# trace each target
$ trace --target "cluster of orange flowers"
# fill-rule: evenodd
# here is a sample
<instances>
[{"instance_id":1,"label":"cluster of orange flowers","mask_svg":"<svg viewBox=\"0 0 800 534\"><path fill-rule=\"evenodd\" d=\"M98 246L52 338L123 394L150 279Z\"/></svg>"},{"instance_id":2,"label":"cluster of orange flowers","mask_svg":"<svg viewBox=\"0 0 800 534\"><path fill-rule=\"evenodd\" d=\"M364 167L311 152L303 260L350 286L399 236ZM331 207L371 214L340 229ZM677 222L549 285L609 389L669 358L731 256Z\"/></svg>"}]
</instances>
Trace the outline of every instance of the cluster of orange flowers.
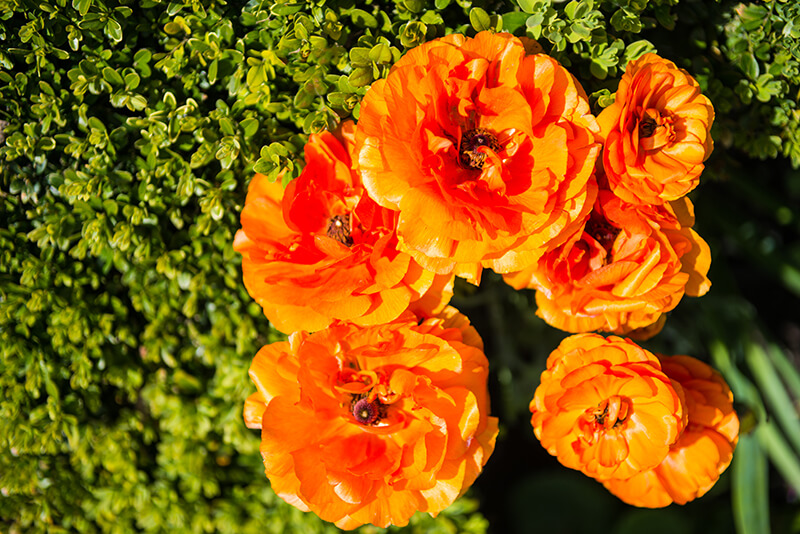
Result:
<instances>
[{"instance_id":1,"label":"cluster of orange flowers","mask_svg":"<svg viewBox=\"0 0 800 534\"><path fill-rule=\"evenodd\" d=\"M248 427L261 429L264 466L276 493L288 502L343 527L405 525L414 511L440 512L471 486L494 449L498 419L489 416L488 364L480 338L464 316L448 306L456 275L478 284L483 267L503 274L510 285L537 289L538 314L553 326L572 332L604 331L643 336L654 335L684 294L701 295L708 290L709 247L692 229L694 208L685 196L695 185L711 148L712 107L690 75L651 53L628 65L614 104L594 118L581 85L558 62L510 34L481 32L474 38L452 35L420 45L398 61L385 79L376 81L363 98L359 123L344 122L337 131L311 135L306 146L304 171L284 189L260 174L252 179L233 247L242 254L245 286L273 325L290 336L289 341L265 346L255 357L249 373L258 390L246 402L244 414ZM626 501L643 506L659 506L700 496L728 464L737 435L728 387L702 363L685 357L662 360L622 339L591 335L570 337L551 357L533 402L533 425L544 446L566 465L584 470ZM699 469L709 476L690 476L694 494L687 496L686 470ZM708 465L708 451L716 446L716 461Z\"/></svg>"},{"instance_id":2,"label":"cluster of orange flowers","mask_svg":"<svg viewBox=\"0 0 800 534\"><path fill-rule=\"evenodd\" d=\"M645 507L662 507L674 502L683 504L705 494L730 463L738 438L739 422L732 405L732 392L722 377L706 364L692 357L654 355L629 340L613 336L606 338L596 334L578 334L565 339L550 356L530 406L534 431L544 447L567 467L579 470L603 483L607 489L629 504Z\"/></svg>"},{"instance_id":3,"label":"cluster of orange flowers","mask_svg":"<svg viewBox=\"0 0 800 534\"><path fill-rule=\"evenodd\" d=\"M696 81L672 63L653 54L647 54L628 64L617 91L615 102L598 116L598 139L603 145L602 157L596 169L592 210L577 230L569 235L563 244L541 256L538 262L504 278L515 288L536 288L537 313L549 324L569 332L603 331L648 338L660 331L665 319L664 313L673 310L684 295L701 296L711 287L706 276L710 265L710 250L705 242L692 228L694 222L693 205L685 195L697 185L700 173L713 145L709 132L714 114L710 101L702 94Z\"/></svg>"}]
</instances>

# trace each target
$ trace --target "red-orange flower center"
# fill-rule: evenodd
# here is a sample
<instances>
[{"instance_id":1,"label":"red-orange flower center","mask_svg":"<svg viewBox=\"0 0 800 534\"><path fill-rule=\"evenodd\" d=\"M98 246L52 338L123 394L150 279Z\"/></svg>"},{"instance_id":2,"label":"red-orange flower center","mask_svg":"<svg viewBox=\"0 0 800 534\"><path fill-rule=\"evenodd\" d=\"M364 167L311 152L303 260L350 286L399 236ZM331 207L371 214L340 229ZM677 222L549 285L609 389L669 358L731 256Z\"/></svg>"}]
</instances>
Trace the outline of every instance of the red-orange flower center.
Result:
<instances>
[{"instance_id":1,"label":"red-orange flower center","mask_svg":"<svg viewBox=\"0 0 800 534\"><path fill-rule=\"evenodd\" d=\"M639 134L640 138L647 138L652 136L656 129L657 126L656 121L649 117L645 117L639 124Z\"/></svg>"},{"instance_id":2,"label":"red-orange flower center","mask_svg":"<svg viewBox=\"0 0 800 534\"><path fill-rule=\"evenodd\" d=\"M648 109L643 112L638 124L638 132L641 147L646 150L655 150L663 147L675 141L676 135L673 127L674 119L671 115L662 115L658 110Z\"/></svg>"},{"instance_id":3,"label":"red-orange flower center","mask_svg":"<svg viewBox=\"0 0 800 534\"><path fill-rule=\"evenodd\" d=\"M389 378L383 371L362 370L355 368L347 368L338 373L335 389L344 395L341 405L349 409L356 421L364 425L377 425L387 416L387 405L397 401L397 395L389 388Z\"/></svg>"},{"instance_id":4,"label":"red-orange flower center","mask_svg":"<svg viewBox=\"0 0 800 534\"><path fill-rule=\"evenodd\" d=\"M594 426L596 431L607 430L617 427L626 421L631 413L631 402L628 398L615 395L598 404L597 408L587 410L585 417L587 421Z\"/></svg>"},{"instance_id":5,"label":"red-orange flower center","mask_svg":"<svg viewBox=\"0 0 800 534\"><path fill-rule=\"evenodd\" d=\"M585 232L598 242L603 248L610 255L615 240L621 229L614 226L601 216L594 214L587 222L585 228ZM610 260L607 256L606 263Z\"/></svg>"},{"instance_id":6,"label":"red-orange flower center","mask_svg":"<svg viewBox=\"0 0 800 534\"><path fill-rule=\"evenodd\" d=\"M376 425L381 419L382 404L377 400L370 402L368 398L362 398L354 402L353 401L352 413L356 421L364 425Z\"/></svg>"},{"instance_id":7,"label":"red-orange flower center","mask_svg":"<svg viewBox=\"0 0 800 534\"><path fill-rule=\"evenodd\" d=\"M465 168L478 170L482 168L487 155L485 150L480 150L481 147L486 147L496 153L501 151L502 147L499 142L496 136L487 129L483 128L475 128L464 133L462 137L459 149L459 157L461 165Z\"/></svg>"},{"instance_id":8,"label":"red-orange flower center","mask_svg":"<svg viewBox=\"0 0 800 534\"><path fill-rule=\"evenodd\" d=\"M349 247L353 245L353 239L351 235L351 230L349 217L341 215L336 215L330 218L326 232L327 236Z\"/></svg>"}]
</instances>

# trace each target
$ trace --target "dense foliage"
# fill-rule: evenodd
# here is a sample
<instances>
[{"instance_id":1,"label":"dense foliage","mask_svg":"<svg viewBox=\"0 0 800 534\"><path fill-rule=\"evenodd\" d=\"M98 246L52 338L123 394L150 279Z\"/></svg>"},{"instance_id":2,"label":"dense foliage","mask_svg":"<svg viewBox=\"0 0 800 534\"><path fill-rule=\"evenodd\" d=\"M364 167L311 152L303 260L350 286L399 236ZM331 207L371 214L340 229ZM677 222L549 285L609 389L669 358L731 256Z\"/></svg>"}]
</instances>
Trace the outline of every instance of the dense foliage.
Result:
<instances>
[{"instance_id":1,"label":"dense foliage","mask_svg":"<svg viewBox=\"0 0 800 534\"><path fill-rule=\"evenodd\" d=\"M800 167L800 5L790 0L752 3L663 0L500 1L440 0L297 0L270 2L83 0L1 0L0 5L0 467L0 528L10 532L323 532L337 529L284 503L269 490L258 452L259 437L244 426L241 406L252 388L246 371L258 347L279 338L243 289L239 257L231 246L249 179L255 171L296 177L306 136L359 114L359 101L372 81L383 76L405 50L446 33L496 29L533 37L581 81L597 112L609 104L625 62L653 49L694 74L718 113L712 134L718 145L694 197L700 230L713 249L712 291L701 299L683 301L650 347L704 358L722 371L735 393L743 421L747 421L730 474L705 498L686 507L644 513L618 503L596 483L564 473L533 439L527 408L546 358L563 336L534 317L531 294L516 292L487 272L481 288L458 284L454 304L468 314L485 339L492 377L493 409L502 426L497 451L474 490L435 520L418 514L406 531L473 532L560 528L569 532L597 530L635 533L639 527L726 532L734 523L741 532L767 532L770 515L775 532L800 531L800 517L791 507L800 492L800 426L798 422L800 330L800 174L790 169Z\"/></svg>"}]
</instances>

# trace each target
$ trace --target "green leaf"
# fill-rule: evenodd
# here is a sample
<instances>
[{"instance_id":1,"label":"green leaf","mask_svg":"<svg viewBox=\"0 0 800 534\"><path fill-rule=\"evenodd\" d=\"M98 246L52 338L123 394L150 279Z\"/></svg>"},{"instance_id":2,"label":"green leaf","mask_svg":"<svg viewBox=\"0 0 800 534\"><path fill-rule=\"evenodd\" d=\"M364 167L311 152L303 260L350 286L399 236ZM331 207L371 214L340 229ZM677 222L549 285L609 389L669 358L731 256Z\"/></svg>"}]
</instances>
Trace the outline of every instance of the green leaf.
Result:
<instances>
[{"instance_id":1,"label":"green leaf","mask_svg":"<svg viewBox=\"0 0 800 534\"><path fill-rule=\"evenodd\" d=\"M52 47L51 52L57 59L61 60L65 60L69 58L69 53L64 50L58 48Z\"/></svg>"},{"instance_id":2,"label":"green leaf","mask_svg":"<svg viewBox=\"0 0 800 534\"><path fill-rule=\"evenodd\" d=\"M171 21L165 24L164 29L165 33L169 35L176 35L184 31L180 24Z\"/></svg>"},{"instance_id":3,"label":"green leaf","mask_svg":"<svg viewBox=\"0 0 800 534\"><path fill-rule=\"evenodd\" d=\"M54 96L55 94L51 85L46 82L40 79L39 83L39 87L42 92L49 95Z\"/></svg>"},{"instance_id":4,"label":"green leaf","mask_svg":"<svg viewBox=\"0 0 800 534\"><path fill-rule=\"evenodd\" d=\"M631 43L626 46L624 58L628 61L632 61L649 52L655 52L655 47L650 41L642 39Z\"/></svg>"},{"instance_id":5,"label":"green leaf","mask_svg":"<svg viewBox=\"0 0 800 534\"><path fill-rule=\"evenodd\" d=\"M371 64L370 54L372 49L361 47L353 47L349 52L349 56L351 63L355 66L366 66Z\"/></svg>"},{"instance_id":6,"label":"green leaf","mask_svg":"<svg viewBox=\"0 0 800 534\"><path fill-rule=\"evenodd\" d=\"M135 111L139 111L145 109L147 105L147 100L143 96L139 95L135 95L130 98L129 103L129 107Z\"/></svg>"},{"instance_id":7,"label":"green leaf","mask_svg":"<svg viewBox=\"0 0 800 534\"><path fill-rule=\"evenodd\" d=\"M77 10L82 17L87 14L94 0L72 0L72 4L73 8Z\"/></svg>"},{"instance_id":8,"label":"green leaf","mask_svg":"<svg viewBox=\"0 0 800 534\"><path fill-rule=\"evenodd\" d=\"M515 33L517 30L526 26L526 21L528 17L527 13L521 12L511 12L503 15L503 29L510 33Z\"/></svg>"},{"instance_id":9,"label":"green leaf","mask_svg":"<svg viewBox=\"0 0 800 534\"><path fill-rule=\"evenodd\" d=\"M591 33L589 29L582 23L578 22L574 22L570 27L571 34L568 34L568 39L570 42L587 41L589 40Z\"/></svg>"},{"instance_id":10,"label":"green leaf","mask_svg":"<svg viewBox=\"0 0 800 534\"><path fill-rule=\"evenodd\" d=\"M749 31L754 30L760 27L764 24L764 20L768 17L769 11L765 6L750 4L749 5L745 5L736 10L743 24L744 29Z\"/></svg>"},{"instance_id":11,"label":"green leaf","mask_svg":"<svg viewBox=\"0 0 800 534\"><path fill-rule=\"evenodd\" d=\"M531 14L535 12L535 8L538 0L517 0L517 3L521 9L524 13Z\"/></svg>"},{"instance_id":12,"label":"green leaf","mask_svg":"<svg viewBox=\"0 0 800 534\"><path fill-rule=\"evenodd\" d=\"M343 107L344 102L348 95L347 93L339 92L332 92L327 95L328 102L334 107Z\"/></svg>"},{"instance_id":13,"label":"green leaf","mask_svg":"<svg viewBox=\"0 0 800 534\"><path fill-rule=\"evenodd\" d=\"M441 24L445 23L440 13L435 12L437 11L427 10L420 19L421 22L425 24L430 24L432 25Z\"/></svg>"},{"instance_id":14,"label":"green leaf","mask_svg":"<svg viewBox=\"0 0 800 534\"><path fill-rule=\"evenodd\" d=\"M489 30L492 28L490 16L488 15L486 11L478 7L470 9L469 15L469 19L472 26L477 32Z\"/></svg>"},{"instance_id":15,"label":"green leaf","mask_svg":"<svg viewBox=\"0 0 800 534\"><path fill-rule=\"evenodd\" d=\"M654 13L657 21L661 25L668 30L672 31L675 27L676 20L676 16L671 13L669 5L658 5L655 9Z\"/></svg>"},{"instance_id":16,"label":"green leaf","mask_svg":"<svg viewBox=\"0 0 800 534\"><path fill-rule=\"evenodd\" d=\"M414 13L419 13L424 9L426 4L426 0L403 0L403 5L410 11Z\"/></svg>"},{"instance_id":17,"label":"green leaf","mask_svg":"<svg viewBox=\"0 0 800 534\"><path fill-rule=\"evenodd\" d=\"M118 42L122 40L122 29L121 25L117 21L113 19L109 19L105 27L105 32L108 37L114 41Z\"/></svg>"},{"instance_id":18,"label":"green leaf","mask_svg":"<svg viewBox=\"0 0 800 534\"><path fill-rule=\"evenodd\" d=\"M246 77L246 84L255 92L257 92L259 87L263 85L267 78L266 71L263 64L258 64L249 68Z\"/></svg>"},{"instance_id":19,"label":"green leaf","mask_svg":"<svg viewBox=\"0 0 800 534\"><path fill-rule=\"evenodd\" d=\"M795 398L800 399L800 372L794 364L789 359L781 348L773 344L768 347L768 353L772 362L780 375L787 385Z\"/></svg>"},{"instance_id":20,"label":"green leaf","mask_svg":"<svg viewBox=\"0 0 800 534\"><path fill-rule=\"evenodd\" d=\"M233 136L235 133L235 127L233 121L227 117L223 117L219 119L220 131L227 136Z\"/></svg>"},{"instance_id":21,"label":"green leaf","mask_svg":"<svg viewBox=\"0 0 800 534\"><path fill-rule=\"evenodd\" d=\"M732 357L726 346L718 339L714 339L709 345L709 350L715 368L722 373L734 393L734 397L738 402L746 405L755 411L758 422L767 420L766 410L757 389L742 373L734 364Z\"/></svg>"},{"instance_id":22,"label":"green leaf","mask_svg":"<svg viewBox=\"0 0 800 534\"><path fill-rule=\"evenodd\" d=\"M744 53L740 58L739 63L742 70L748 77L749 79L754 80L758 78L760 71L758 62L754 56L749 53Z\"/></svg>"},{"instance_id":23,"label":"green leaf","mask_svg":"<svg viewBox=\"0 0 800 534\"><path fill-rule=\"evenodd\" d=\"M609 21L614 29L621 32L626 32L637 33L641 31L643 26L638 15L624 8L619 8L614 14Z\"/></svg>"},{"instance_id":24,"label":"green leaf","mask_svg":"<svg viewBox=\"0 0 800 534\"><path fill-rule=\"evenodd\" d=\"M272 12L278 15L282 16L291 15L299 12L303 10L306 5L302 2L287 2L285 3L275 3L272 8Z\"/></svg>"},{"instance_id":25,"label":"green leaf","mask_svg":"<svg viewBox=\"0 0 800 534\"><path fill-rule=\"evenodd\" d=\"M732 494L733 512L738 534L770 534L768 491L768 465L767 458L759 444L757 437L752 434L740 435L732 463Z\"/></svg>"},{"instance_id":26,"label":"green leaf","mask_svg":"<svg viewBox=\"0 0 800 534\"><path fill-rule=\"evenodd\" d=\"M790 396L786 390L779 376L763 348L755 342L751 342L746 348L746 360L752 372L757 385L771 411L794 446L796 451L800 455L800 419L797 414L796 408Z\"/></svg>"},{"instance_id":27,"label":"green leaf","mask_svg":"<svg viewBox=\"0 0 800 534\"><path fill-rule=\"evenodd\" d=\"M392 62L392 56L391 51L388 45L381 43L379 43L370 50L369 57L373 62L384 64Z\"/></svg>"},{"instance_id":28,"label":"green leaf","mask_svg":"<svg viewBox=\"0 0 800 534\"><path fill-rule=\"evenodd\" d=\"M113 85L124 85L124 82L121 76L113 69L109 67L104 67L102 73L104 79Z\"/></svg>"},{"instance_id":29,"label":"green leaf","mask_svg":"<svg viewBox=\"0 0 800 534\"><path fill-rule=\"evenodd\" d=\"M130 71L124 75L124 84L128 90L135 90L139 86L140 82L140 77L136 72L131 69L126 69Z\"/></svg>"},{"instance_id":30,"label":"green leaf","mask_svg":"<svg viewBox=\"0 0 800 534\"><path fill-rule=\"evenodd\" d=\"M53 150L56 146L56 141L51 137L42 137L37 144L37 147L42 150L47 151Z\"/></svg>"},{"instance_id":31,"label":"green leaf","mask_svg":"<svg viewBox=\"0 0 800 534\"><path fill-rule=\"evenodd\" d=\"M361 9L353 9L350 14L351 19L355 25L360 27L377 28L378 26L378 21L374 16L367 12Z\"/></svg>"},{"instance_id":32,"label":"green leaf","mask_svg":"<svg viewBox=\"0 0 800 534\"><path fill-rule=\"evenodd\" d=\"M604 88L591 94L591 98L597 100L597 105L603 108L607 107L615 102L615 95L611 94L609 90Z\"/></svg>"},{"instance_id":33,"label":"green leaf","mask_svg":"<svg viewBox=\"0 0 800 534\"><path fill-rule=\"evenodd\" d=\"M776 426L771 422L766 422L758 427L757 434L760 444L774 465L796 492L800 493L800 460L798 460L798 455L794 453Z\"/></svg>"},{"instance_id":34,"label":"green leaf","mask_svg":"<svg viewBox=\"0 0 800 534\"><path fill-rule=\"evenodd\" d=\"M87 76L93 76L99 74L100 72L95 65L93 60L84 59L78 63L78 67L81 71L81 72Z\"/></svg>"},{"instance_id":35,"label":"green leaf","mask_svg":"<svg viewBox=\"0 0 800 534\"><path fill-rule=\"evenodd\" d=\"M212 160L216 151L216 146L212 143L207 142L200 145L196 151L191 155L190 162L190 168L198 168L204 166Z\"/></svg>"},{"instance_id":36,"label":"green leaf","mask_svg":"<svg viewBox=\"0 0 800 534\"><path fill-rule=\"evenodd\" d=\"M368 67L360 67L354 69L352 73L348 77L349 83L356 87L362 87L366 85L371 84L374 79L372 69Z\"/></svg>"},{"instance_id":37,"label":"green leaf","mask_svg":"<svg viewBox=\"0 0 800 534\"><path fill-rule=\"evenodd\" d=\"M80 41L82 38L80 31L73 27L68 34L68 42L70 47L73 51L77 51L79 48Z\"/></svg>"},{"instance_id":38,"label":"green leaf","mask_svg":"<svg viewBox=\"0 0 800 534\"><path fill-rule=\"evenodd\" d=\"M592 59L590 66L590 71L593 76L601 80L603 80L607 77L608 73L608 68L601 62L596 59Z\"/></svg>"},{"instance_id":39,"label":"green leaf","mask_svg":"<svg viewBox=\"0 0 800 534\"><path fill-rule=\"evenodd\" d=\"M407 48L411 48L417 46L426 40L427 27L425 23L418 21L411 21L404 27L400 35L400 41L403 46Z\"/></svg>"},{"instance_id":40,"label":"green leaf","mask_svg":"<svg viewBox=\"0 0 800 534\"><path fill-rule=\"evenodd\" d=\"M310 107L316 99L317 95L312 92L308 91L304 85L296 94L293 100L293 104L295 108L301 109L305 109Z\"/></svg>"},{"instance_id":41,"label":"green leaf","mask_svg":"<svg viewBox=\"0 0 800 534\"><path fill-rule=\"evenodd\" d=\"M259 123L256 118L245 118L240 123L240 127L242 128L244 137L246 139L251 137L258 131Z\"/></svg>"},{"instance_id":42,"label":"green leaf","mask_svg":"<svg viewBox=\"0 0 800 534\"><path fill-rule=\"evenodd\" d=\"M495 32L499 32L502 31L504 24L503 19L503 15L498 14L494 14L490 16L490 29Z\"/></svg>"},{"instance_id":43,"label":"green leaf","mask_svg":"<svg viewBox=\"0 0 800 534\"><path fill-rule=\"evenodd\" d=\"M541 37L542 31L542 24L544 20L543 15L537 13L532 15L527 18L525 24L529 32L531 32L534 38L537 39Z\"/></svg>"},{"instance_id":44,"label":"green leaf","mask_svg":"<svg viewBox=\"0 0 800 534\"><path fill-rule=\"evenodd\" d=\"M106 131L106 128L102 121L96 117L93 116L88 118L88 125L93 129L101 131Z\"/></svg>"},{"instance_id":45,"label":"green leaf","mask_svg":"<svg viewBox=\"0 0 800 534\"><path fill-rule=\"evenodd\" d=\"M579 3L578 0L573 0L567 4L564 8L564 12L569 19L573 20L576 18L575 14L577 7Z\"/></svg>"},{"instance_id":46,"label":"green leaf","mask_svg":"<svg viewBox=\"0 0 800 534\"><path fill-rule=\"evenodd\" d=\"M148 63L152 57L152 53L147 48L142 48L137 51L134 55L134 63Z\"/></svg>"},{"instance_id":47,"label":"green leaf","mask_svg":"<svg viewBox=\"0 0 800 534\"><path fill-rule=\"evenodd\" d=\"M219 61L216 59L214 59L209 66L207 76L209 83L214 84L217 80Z\"/></svg>"}]
</instances>

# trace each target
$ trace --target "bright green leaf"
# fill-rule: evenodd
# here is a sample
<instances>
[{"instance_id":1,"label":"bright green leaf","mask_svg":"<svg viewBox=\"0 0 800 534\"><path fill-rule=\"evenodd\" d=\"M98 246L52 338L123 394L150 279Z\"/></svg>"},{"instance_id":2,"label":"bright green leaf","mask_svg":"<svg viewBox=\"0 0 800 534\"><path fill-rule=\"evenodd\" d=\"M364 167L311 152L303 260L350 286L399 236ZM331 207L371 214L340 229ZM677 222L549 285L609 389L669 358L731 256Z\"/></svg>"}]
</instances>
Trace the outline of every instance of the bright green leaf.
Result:
<instances>
[{"instance_id":1,"label":"bright green leaf","mask_svg":"<svg viewBox=\"0 0 800 534\"><path fill-rule=\"evenodd\" d=\"M470 23L475 30L479 32L491 29L491 20L486 11L479 7L475 7L470 10L469 15Z\"/></svg>"}]
</instances>

